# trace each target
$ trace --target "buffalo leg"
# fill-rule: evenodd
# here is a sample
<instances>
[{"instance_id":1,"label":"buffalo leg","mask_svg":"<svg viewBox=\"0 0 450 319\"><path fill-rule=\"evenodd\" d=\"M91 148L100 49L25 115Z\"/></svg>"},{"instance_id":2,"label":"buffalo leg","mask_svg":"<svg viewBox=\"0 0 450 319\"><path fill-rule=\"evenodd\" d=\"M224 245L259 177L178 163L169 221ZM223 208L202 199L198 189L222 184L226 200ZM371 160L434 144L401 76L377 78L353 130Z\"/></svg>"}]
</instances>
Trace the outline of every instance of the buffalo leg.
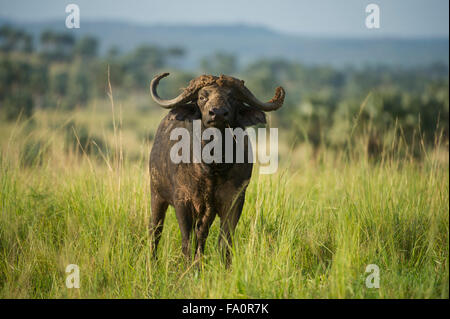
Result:
<instances>
[{"instance_id":1,"label":"buffalo leg","mask_svg":"<svg viewBox=\"0 0 450 319\"><path fill-rule=\"evenodd\" d=\"M183 203L184 204L179 204L175 205L175 209L176 215L180 229L182 238L182 251L186 258L189 259L191 258L191 241L190 237L192 232L193 225L193 221L191 209Z\"/></svg>"},{"instance_id":2,"label":"buffalo leg","mask_svg":"<svg viewBox=\"0 0 450 319\"><path fill-rule=\"evenodd\" d=\"M160 240L167 208L169 204L163 200L158 194L152 192L151 197L151 220L149 229L152 242L152 252L154 257L156 258L157 248L158 244Z\"/></svg>"},{"instance_id":3,"label":"buffalo leg","mask_svg":"<svg viewBox=\"0 0 450 319\"><path fill-rule=\"evenodd\" d=\"M221 217L220 224L220 228L219 241L218 245L222 255L225 259L227 267L229 266L231 261L230 250L232 246L232 237L242 212L245 196L240 196L236 202L233 208Z\"/></svg>"},{"instance_id":4,"label":"buffalo leg","mask_svg":"<svg viewBox=\"0 0 450 319\"><path fill-rule=\"evenodd\" d=\"M209 208L206 212L197 222L195 231L197 239L197 245L196 256L195 256L197 260L203 255L206 243L206 240L208 236L209 232L209 230L213 222L215 217L215 213L211 210Z\"/></svg>"}]
</instances>

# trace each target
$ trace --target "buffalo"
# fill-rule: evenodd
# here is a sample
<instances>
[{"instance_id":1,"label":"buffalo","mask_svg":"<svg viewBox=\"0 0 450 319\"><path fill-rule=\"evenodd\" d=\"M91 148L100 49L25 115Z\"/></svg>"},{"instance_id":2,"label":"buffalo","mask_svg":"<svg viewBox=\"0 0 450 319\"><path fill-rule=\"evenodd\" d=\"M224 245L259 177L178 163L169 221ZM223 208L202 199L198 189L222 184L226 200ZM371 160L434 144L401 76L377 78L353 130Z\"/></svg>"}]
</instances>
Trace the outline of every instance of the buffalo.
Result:
<instances>
[{"instance_id":1,"label":"buffalo","mask_svg":"<svg viewBox=\"0 0 450 319\"><path fill-rule=\"evenodd\" d=\"M245 160L240 162L215 161L210 163L190 161L175 164L170 155L171 149L177 141L171 139L171 132L178 128L187 129L192 139L194 122L200 123L202 131L208 128L215 128L222 132L226 129L244 128L266 122L265 112L277 110L284 104L285 90L281 87L276 88L275 96L268 102L259 101L244 84L244 81L228 76L202 75L190 81L188 85L176 98L166 100L158 96L157 89L160 80L170 74L164 73L154 77L150 85L151 98L160 106L170 110L160 123L156 133L150 155L149 169L151 182L151 219L149 227L152 240L152 248L155 258L168 205L174 207L182 238L182 252L188 259L192 258L191 251L191 235L193 234L195 261L203 255L209 230L216 216L220 216L220 227L219 246L229 265L230 259L230 249L232 242L232 235L241 215L245 198L245 194L252 172L252 164L247 146L250 141L245 136ZM202 145L208 141L201 140Z\"/></svg>"}]
</instances>

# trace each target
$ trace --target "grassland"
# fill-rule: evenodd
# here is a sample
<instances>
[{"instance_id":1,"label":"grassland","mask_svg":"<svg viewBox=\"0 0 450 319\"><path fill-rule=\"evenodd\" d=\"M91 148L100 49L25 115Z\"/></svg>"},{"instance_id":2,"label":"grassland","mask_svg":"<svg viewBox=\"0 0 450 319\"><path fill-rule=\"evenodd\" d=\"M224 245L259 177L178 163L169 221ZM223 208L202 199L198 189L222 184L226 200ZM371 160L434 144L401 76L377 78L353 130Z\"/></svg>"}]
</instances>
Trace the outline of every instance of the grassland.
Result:
<instances>
[{"instance_id":1,"label":"grassland","mask_svg":"<svg viewBox=\"0 0 450 319\"><path fill-rule=\"evenodd\" d=\"M400 143L376 160L370 159L364 150L364 138L347 151L322 149L313 153L308 145L291 148L287 145L280 147L280 168L277 174L266 176L255 171L248 190L244 210L235 235L232 266L226 269L217 250L218 222L214 223L208 239L205 258L200 270L185 262L181 253L181 237L172 207L168 210L157 262L151 258L147 227L151 212L147 162L150 143L146 141L161 118L161 113L144 113L132 116L116 105L114 120L104 107L73 111L37 111L31 120L1 125L0 132L1 150L0 173L0 298L449 298L449 187L448 146L423 147L421 159L405 155L408 146ZM65 268L70 263L80 267L81 289L67 289ZM377 264L380 269L380 289L370 289L365 286L367 264ZM89 137L96 136L104 142L81 147L83 138L77 123L83 122ZM67 139L71 132L75 140Z\"/></svg>"}]
</instances>

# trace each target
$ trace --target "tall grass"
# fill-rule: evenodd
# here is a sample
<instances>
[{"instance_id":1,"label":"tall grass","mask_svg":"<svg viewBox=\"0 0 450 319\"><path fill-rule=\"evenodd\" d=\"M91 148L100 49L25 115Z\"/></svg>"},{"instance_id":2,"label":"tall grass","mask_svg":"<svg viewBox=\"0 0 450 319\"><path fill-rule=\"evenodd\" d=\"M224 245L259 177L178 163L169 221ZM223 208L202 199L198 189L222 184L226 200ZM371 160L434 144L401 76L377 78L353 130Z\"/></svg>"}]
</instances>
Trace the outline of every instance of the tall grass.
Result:
<instances>
[{"instance_id":1,"label":"tall grass","mask_svg":"<svg viewBox=\"0 0 450 319\"><path fill-rule=\"evenodd\" d=\"M152 259L147 228L150 215L150 198L147 162L148 144L138 146L138 160L132 160L122 154L122 144L126 153L126 132L122 132L114 119L114 134L100 132L113 150L106 153L67 152L67 139L61 136L67 121L57 127L27 130L29 123L15 125L7 142L3 142L0 165L0 298L449 298L449 184L448 151L437 145L432 149L423 149L423 160L396 156L396 152L386 153L380 160L372 161L358 144L349 153L322 149L319 156L312 157L307 146L282 155L283 166L276 175L259 175L256 168L248 189L243 213L235 235L231 268L226 268L217 249L218 221L214 223L207 242L205 258L200 270L185 262L181 252L181 237L173 210L169 208L156 261ZM80 267L81 285L79 289L67 289L65 267L75 263ZM380 267L380 289L366 287L366 267L371 263ZM42 153L28 146L34 142L45 145ZM37 114L49 121L53 114Z\"/></svg>"}]
</instances>

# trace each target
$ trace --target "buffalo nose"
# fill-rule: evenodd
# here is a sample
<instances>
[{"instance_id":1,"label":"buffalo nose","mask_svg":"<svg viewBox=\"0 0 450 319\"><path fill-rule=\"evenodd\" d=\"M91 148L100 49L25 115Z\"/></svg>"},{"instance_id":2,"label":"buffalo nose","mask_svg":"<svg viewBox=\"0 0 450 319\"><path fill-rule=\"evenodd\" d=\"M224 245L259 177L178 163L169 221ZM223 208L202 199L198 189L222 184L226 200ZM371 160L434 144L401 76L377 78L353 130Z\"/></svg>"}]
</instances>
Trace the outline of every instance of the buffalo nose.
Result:
<instances>
[{"instance_id":1,"label":"buffalo nose","mask_svg":"<svg viewBox=\"0 0 450 319\"><path fill-rule=\"evenodd\" d=\"M225 118L228 114L228 111L225 109L214 108L209 111L209 115L213 117L221 118Z\"/></svg>"}]
</instances>

